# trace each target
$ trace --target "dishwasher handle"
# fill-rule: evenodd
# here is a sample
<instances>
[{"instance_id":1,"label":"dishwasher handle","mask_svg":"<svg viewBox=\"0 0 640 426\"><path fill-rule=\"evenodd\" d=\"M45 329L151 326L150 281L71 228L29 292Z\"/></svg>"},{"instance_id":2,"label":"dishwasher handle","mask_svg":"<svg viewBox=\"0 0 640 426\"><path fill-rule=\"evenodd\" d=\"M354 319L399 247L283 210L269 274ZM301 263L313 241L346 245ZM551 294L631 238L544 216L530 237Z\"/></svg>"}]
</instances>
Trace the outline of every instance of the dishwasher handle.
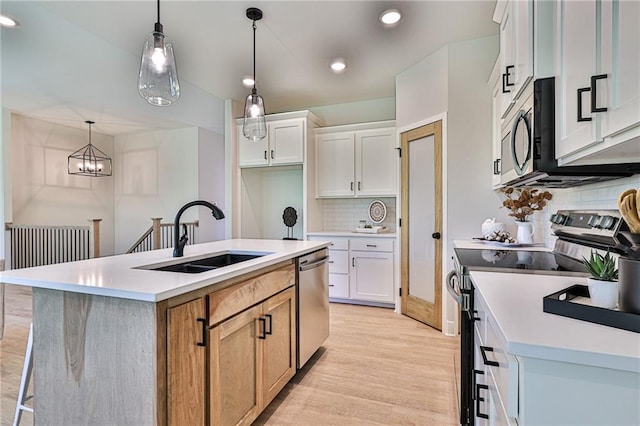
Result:
<instances>
[{"instance_id":1,"label":"dishwasher handle","mask_svg":"<svg viewBox=\"0 0 640 426\"><path fill-rule=\"evenodd\" d=\"M316 268L321 266L322 265L327 263L329 257L327 256L326 256L316 261L312 262L305 261L301 262L300 261L299 270L300 271L304 271Z\"/></svg>"}]
</instances>

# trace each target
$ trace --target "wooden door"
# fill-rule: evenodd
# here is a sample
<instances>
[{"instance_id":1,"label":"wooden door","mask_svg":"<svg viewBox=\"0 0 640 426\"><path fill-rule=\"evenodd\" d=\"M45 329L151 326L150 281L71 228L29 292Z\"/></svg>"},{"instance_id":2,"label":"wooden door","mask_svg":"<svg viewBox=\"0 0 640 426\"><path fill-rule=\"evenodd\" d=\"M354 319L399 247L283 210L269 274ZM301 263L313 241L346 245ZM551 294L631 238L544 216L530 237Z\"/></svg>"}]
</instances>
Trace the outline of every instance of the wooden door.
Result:
<instances>
[{"instance_id":1,"label":"wooden door","mask_svg":"<svg viewBox=\"0 0 640 426\"><path fill-rule=\"evenodd\" d=\"M401 134L402 153L401 164L401 195L402 199L401 232L401 310L403 314L441 330L442 294L442 185L442 122L438 121Z\"/></svg>"},{"instance_id":2,"label":"wooden door","mask_svg":"<svg viewBox=\"0 0 640 426\"><path fill-rule=\"evenodd\" d=\"M196 426L206 424L206 348L203 341L202 321L206 318L204 297L199 299L168 309L167 339L168 343L167 353L168 373L168 425L174 425L188 424Z\"/></svg>"},{"instance_id":3,"label":"wooden door","mask_svg":"<svg viewBox=\"0 0 640 426\"><path fill-rule=\"evenodd\" d=\"M265 320L266 338L262 340L263 348L263 378L264 406L268 405L294 375L296 371L296 347L295 288L291 287L263 302L263 316Z\"/></svg>"},{"instance_id":4,"label":"wooden door","mask_svg":"<svg viewBox=\"0 0 640 426\"><path fill-rule=\"evenodd\" d=\"M248 425L252 423L259 414L263 406L261 388L260 367L262 363L262 355L258 336L263 334L259 319L261 312L261 304L235 316L210 330L210 424L215 426ZM185 426L192 423L184 422Z\"/></svg>"}]
</instances>

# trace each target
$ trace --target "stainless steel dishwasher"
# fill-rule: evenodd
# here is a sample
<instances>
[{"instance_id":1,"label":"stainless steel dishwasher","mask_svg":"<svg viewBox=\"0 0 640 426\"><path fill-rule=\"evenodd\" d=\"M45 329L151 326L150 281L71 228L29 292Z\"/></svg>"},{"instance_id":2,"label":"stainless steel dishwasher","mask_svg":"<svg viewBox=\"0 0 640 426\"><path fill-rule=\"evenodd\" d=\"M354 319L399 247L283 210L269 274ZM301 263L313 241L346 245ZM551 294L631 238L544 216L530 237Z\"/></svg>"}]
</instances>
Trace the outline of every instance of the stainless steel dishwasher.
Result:
<instances>
[{"instance_id":1,"label":"stainless steel dishwasher","mask_svg":"<svg viewBox=\"0 0 640 426\"><path fill-rule=\"evenodd\" d=\"M297 319L298 323L297 332L297 369L301 368L326 340L329 334L329 311L328 288L328 249L322 249L297 259Z\"/></svg>"}]
</instances>

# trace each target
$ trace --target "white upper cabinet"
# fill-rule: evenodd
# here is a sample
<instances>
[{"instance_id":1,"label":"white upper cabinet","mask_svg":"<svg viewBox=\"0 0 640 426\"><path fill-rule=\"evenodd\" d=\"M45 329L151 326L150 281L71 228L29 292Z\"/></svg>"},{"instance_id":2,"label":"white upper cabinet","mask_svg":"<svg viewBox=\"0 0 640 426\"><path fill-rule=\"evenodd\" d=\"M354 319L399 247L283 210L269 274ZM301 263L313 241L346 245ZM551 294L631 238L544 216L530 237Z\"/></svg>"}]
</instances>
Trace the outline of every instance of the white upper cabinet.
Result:
<instances>
[{"instance_id":1,"label":"white upper cabinet","mask_svg":"<svg viewBox=\"0 0 640 426\"><path fill-rule=\"evenodd\" d=\"M534 73L534 47L533 0L502 0L497 2L493 18L500 26L500 70L501 90L500 103L501 117L505 117L526 86L528 82L532 80Z\"/></svg>"},{"instance_id":2,"label":"white upper cabinet","mask_svg":"<svg viewBox=\"0 0 640 426\"><path fill-rule=\"evenodd\" d=\"M499 72L501 64L500 57L498 57L493 69L488 83L492 91L492 187L497 188L501 186L501 169L502 165L501 150L501 133L503 120L501 116L502 106L501 102L502 96L502 83Z\"/></svg>"},{"instance_id":3,"label":"white upper cabinet","mask_svg":"<svg viewBox=\"0 0 640 426\"><path fill-rule=\"evenodd\" d=\"M303 164L305 160L305 155L308 133L321 124L319 118L307 111L295 112L267 115L267 136L260 141L255 142L244 138L242 131L242 119L236 120L238 136L238 167L259 167Z\"/></svg>"},{"instance_id":4,"label":"white upper cabinet","mask_svg":"<svg viewBox=\"0 0 640 426\"><path fill-rule=\"evenodd\" d=\"M366 129L367 125L356 125L338 126L331 128L318 129L316 133L317 165L316 193L317 197L362 197L395 196L397 191L397 179L398 155L396 149L396 132L394 127L382 127ZM381 122L386 125L394 122ZM371 127L376 127L376 123L372 123Z\"/></svg>"},{"instance_id":5,"label":"white upper cabinet","mask_svg":"<svg viewBox=\"0 0 640 426\"><path fill-rule=\"evenodd\" d=\"M289 119L287 120L282 120L267 122L267 136L260 141L256 142L246 139L242 133L242 125L238 126L239 142L239 167L257 167L261 166L295 164L302 164L304 160L305 119Z\"/></svg>"},{"instance_id":6,"label":"white upper cabinet","mask_svg":"<svg viewBox=\"0 0 640 426\"><path fill-rule=\"evenodd\" d=\"M608 75L603 95L606 100L607 113L602 116L602 137L610 136L628 128L639 124L640 120L640 2L636 0L630 1L615 1L602 3L602 55L602 61L600 73Z\"/></svg>"},{"instance_id":7,"label":"white upper cabinet","mask_svg":"<svg viewBox=\"0 0 640 426\"><path fill-rule=\"evenodd\" d=\"M639 1L578 1L562 0L557 3L556 16L557 22L556 35L556 98L558 139L556 145L556 155L560 165L584 162L634 162L640 160L640 140L638 128L640 121L640 8Z\"/></svg>"},{"instance_id":8,"label":"white upper cabinet","mask_svg":"<svg viewBox=\"0 0 640 426\"><path fill-rule=\"evenodd\" d=\"M317 135L316 143L317 149L317 197L348 197L354 195L355 152L354 147L354 143L355 137L353 132L340 132Z\"/></svg>"}]
</instances>

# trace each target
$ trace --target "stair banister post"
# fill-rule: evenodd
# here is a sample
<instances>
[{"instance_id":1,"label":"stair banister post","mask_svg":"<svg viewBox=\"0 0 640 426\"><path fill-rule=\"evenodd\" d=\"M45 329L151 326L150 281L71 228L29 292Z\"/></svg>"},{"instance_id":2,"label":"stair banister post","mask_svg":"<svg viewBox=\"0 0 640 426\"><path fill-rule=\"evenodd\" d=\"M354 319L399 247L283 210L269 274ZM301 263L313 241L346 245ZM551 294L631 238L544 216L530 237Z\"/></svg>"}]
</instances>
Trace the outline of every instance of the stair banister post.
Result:
<instances>
[{"instance_id":1,"label":"stair banister post","mask_svg":"<svg viewBox=\"0 0 640 426\"><path fill-rule=\"evenodd\" d=\"M161 247L161 232L160 234L161 222L162 218L152 218L152 248L153 250L162 248Z\"/></svg>"}]
</instances>

